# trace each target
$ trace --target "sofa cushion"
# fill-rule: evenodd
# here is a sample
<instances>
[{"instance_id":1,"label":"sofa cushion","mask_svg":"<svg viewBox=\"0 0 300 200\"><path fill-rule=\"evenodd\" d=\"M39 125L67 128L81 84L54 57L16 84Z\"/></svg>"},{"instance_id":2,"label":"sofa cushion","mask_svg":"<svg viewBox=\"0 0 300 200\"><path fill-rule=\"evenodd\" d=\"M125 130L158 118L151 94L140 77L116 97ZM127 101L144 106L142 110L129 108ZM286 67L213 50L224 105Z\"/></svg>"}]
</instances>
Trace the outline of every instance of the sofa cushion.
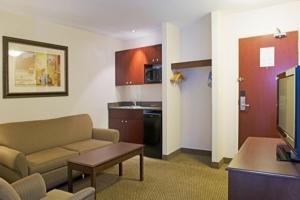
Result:
<instances>
[{"instance_id":1,"label":"sofa cushion","mask_svg":"<svg viewBox=\"0 0 300 200\"><path fill-rule=\"evenodd\" d=\"M68 150L63 148L58 147L50 149L46 150L45 150L27 155L26 157L28 162L29 168L29 172L30 174L37 173L44 173L67 165L67 160L74 157L79 155L78 152Z\"/></svg>"},{"instance_id":2,"label":"sofa cushion","mask_svg":"<svg viewBox=\"0 0 300 200\"><path fill-rule=\"evenodd\" d=\"M24 153L25 155L29 154L43 150L57 147L84 140L92 138L92 121L88 114L83 114L79 115L65 117L54 119L34 121L23 122L19 122L4 124L0 124L0 145L6 146Z\"/></svg>"},{"instance_id":3,"label":"sofa cushion","mask_svg":"<svg viewBox=\"0 0 300 200\"><path fill-rule=\"evenodd\" d=\"M78 142L63 146L63 148L73 151L75 151L81 154L86 152L89 151L99 148L104 147L104 146L112 144L112 142L100 140L90 139L89 140L85 140L80 142Z\"/></svg>"}]
</instances>

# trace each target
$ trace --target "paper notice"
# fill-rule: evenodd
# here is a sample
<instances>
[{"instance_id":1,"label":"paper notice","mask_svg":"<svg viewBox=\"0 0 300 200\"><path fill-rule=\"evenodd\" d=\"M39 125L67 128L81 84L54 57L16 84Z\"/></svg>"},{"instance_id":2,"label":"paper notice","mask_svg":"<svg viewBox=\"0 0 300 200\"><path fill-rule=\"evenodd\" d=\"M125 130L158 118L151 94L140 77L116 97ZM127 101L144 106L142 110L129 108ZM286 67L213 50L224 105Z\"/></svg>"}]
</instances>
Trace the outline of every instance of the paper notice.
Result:
<instances>
[{"instance_id":1,"label":"paper notice","mask_svg":"<svg viewBox=\"0 0 300 200\"><path fill-rule=\"evenodd\" d=\"M275 47L269 47L265 48L260 48L260 67L274 67L275 65Z\"/></svg>"}]
</instances>

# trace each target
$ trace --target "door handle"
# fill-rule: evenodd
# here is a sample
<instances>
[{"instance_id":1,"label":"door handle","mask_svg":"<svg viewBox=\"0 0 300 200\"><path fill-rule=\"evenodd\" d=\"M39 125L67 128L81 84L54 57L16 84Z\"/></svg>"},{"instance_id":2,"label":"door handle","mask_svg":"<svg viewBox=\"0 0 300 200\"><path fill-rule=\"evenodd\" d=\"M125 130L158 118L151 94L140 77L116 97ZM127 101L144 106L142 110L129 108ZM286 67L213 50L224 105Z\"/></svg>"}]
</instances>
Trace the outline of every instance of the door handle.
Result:
<instances>
[{"instance_id":1,"label":"door handle","mask_svg":"<svg viewBox=\"0 0 300 200\"><path fill-rule=\"evenodd\" d=\"M244 91L240 91L240 111L245 111L247 107L248 109L250 106L250 104L247 104L246 101L246 92Z\"/></svg>"},{"instance_id":2,"label":"door handle","mask_svg":"<svg viewBox=\"0 0 300 200\"><path fill-rule=\"evenodd\" d=\"M239 77L238 80L238 82L241 82L245 80L245 78L243 77Z\"/></svg>"},{"instance_id":3,"label":"door handle","mask_svg":"<svg viewBox=\"0 0 300 200\"><path fill-rule=\"evenodd\" d=\"M248 107L250 107L250 104L241 104L241 106Z\"/></svg>"}]
</instances>

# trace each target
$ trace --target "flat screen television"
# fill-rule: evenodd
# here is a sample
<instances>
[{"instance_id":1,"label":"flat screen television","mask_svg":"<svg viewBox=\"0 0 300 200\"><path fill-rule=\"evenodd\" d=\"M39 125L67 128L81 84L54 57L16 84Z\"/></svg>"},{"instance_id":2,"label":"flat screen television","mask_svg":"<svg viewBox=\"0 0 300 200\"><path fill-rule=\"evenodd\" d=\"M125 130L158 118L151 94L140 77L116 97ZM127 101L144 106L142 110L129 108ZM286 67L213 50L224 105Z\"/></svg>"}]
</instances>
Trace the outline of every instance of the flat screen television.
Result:
<instances>
[{"instance_id":1,"label":"flat screen television","mask_svg":"<svg viewBox=\"0 0 300 200\"><path fill-rule=\"evenodd\" d=\"M282 137L287 145L278 145L277 150L277 156L278 160L289 161L300 161L300 95L300 66L292 68L278 75L277 76L277 128Z\"/></svg>"}]
</instances>

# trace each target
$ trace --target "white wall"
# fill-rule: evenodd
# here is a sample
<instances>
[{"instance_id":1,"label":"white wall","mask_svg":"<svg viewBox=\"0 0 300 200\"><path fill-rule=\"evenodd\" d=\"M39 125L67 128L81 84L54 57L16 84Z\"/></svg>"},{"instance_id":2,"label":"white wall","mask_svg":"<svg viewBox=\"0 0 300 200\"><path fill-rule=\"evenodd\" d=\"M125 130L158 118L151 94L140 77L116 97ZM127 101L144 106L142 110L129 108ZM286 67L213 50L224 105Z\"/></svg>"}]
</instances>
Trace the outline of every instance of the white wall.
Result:
<instances>
[{"instance_id":1,"label":"white wall","mask_svg":"<svg viewBox=\"0 0 300 200\"><path fill-rule=\"evenodd\" d=\"M211 123L212 115L212 98L211 89L208 85L208 77L211 67L204 67L202 68L198 68L186 70L183 71L186 80L182 83L181 88L181 102L182 124L182 139L181 146L184 148L206 150L211 150L212 138L212 121Z\"/></svg>"},{"instance_id":2,"label":"white wall","mask_svg":"<svg viewBox=\"0 0 300 200\"><path fill-rule=\"evenodd\" d=\"M117 87L118 95L118 101L135 101L133 102L140 101L162 101L162 85L160 84L149 84L147 85L139 85L123 86L119 86Z\"/></svg>"},{"instance_id":3,"label":"white wall","mask_svg":"<svg viewBox=\"0 0 300 200\"><path fill-rule=\"evenodd\" d=\"M118 95L118 99L122 101L162 101L162 84L149 84L147 85L125 86L119 86L117 87ZM162 37L161 33L154 33L154 34L144 37L133 40L129 40L123 41L122 49L128 49L149 46L162 43Z\"/></svg>"},{"instance_id":4,"label":"white wall","mask_svg":"<svg viewBox=\"0 0 300 200\"><path fill-rule=\"evenodd\" d=\"M211 131L212 123L212 105L211 88L207 86L208 80L208 75L211 70L211 67L206 67L202 68L197 68L185 70L181 70L187 80L182 81L181 88L182 132L181 146L185 148L205 150L211 150L212 138L212 129ZM180 62L206 59L211 59L211 19L210 14L200 19L181 28L181 55Z\"/></svg>"},{"instance_id":5,"label":"white wall","mask_svg":"<svg viewBox=\"0 0 300 200\"><path fill-rule=\"evenodd\" d=\"M158 31L150 35L144 37L131 40L127 40L123 41L123 48L126 49L136 48L141 47L153 45L157 44L161 44L162 42L162 35L161 31ZM133 32L132 34L134 34Z\"/></svg>"},{"instance_id":6,"label":"white wall","mask_svg":"<svg viewBox=\"0 0 300 200\"><path fill-rule=\"evenodd\" d=\"M0 11L0 31L1 41L3 35L8 36L56 44L69 46L69 97L35 98L9 99L0 99L0 123L7 122L38 119L43 119L81 113L88 113L92 116L95 127L108 127L107 102L116 101L117 92L115 88L114 71L114 52L121 48L121 42L117 40L76 29L50 23L25 16L21 16ZM0 88L2 88L2 68L1 66L0 77ZM2 48L0 48L0 63L2 63ZM2 89L0 95L2 98Z\"/></svg>"},{"instance_id":7,"label":"white wall","mask_svg":"<svg viewBox=\"0 0 300 200\"><path fill-rule=\"evenodd\" d=\"M211 48L212 50L211 43L211 16L210 14L203 17L198 19L198 20L181 27L181 62L188 61L204 59L210 59L211 57Z\"/></svg>"},{"instance_id":8,"label":"white wall","mask_svg":"<svg viewBox=\"0 0 300 200\"><path fill-rule=\"evenodd\" d=\"M163 59L163 75L162 79L163 83L162 87L163 111L163 154L168 155L181 148L181 100L180 89L178 85L172 85L170 82L170 77L172 76L171 63L179 61L180 57L180 29L173 24L169 23L163 23L162 27Z\"/></svg>"},{"instance_id":9,"label":"white wall","mask_svg":"<svg viewBox=\"0 0 300 200\"><path fill-rule=\"evenodd\" d=\"M272 34L277 26L283 31L293 31L299 29L300 21L300 2L296 1L265 8L236 13L221 12L219 11L213 13L212 23L213 59L213 161L218 161L223 157L233 157L238 149L238 84L237 80L238 76L238 39L241 38L259 35Z\"/></svg>"}]
</instances>

